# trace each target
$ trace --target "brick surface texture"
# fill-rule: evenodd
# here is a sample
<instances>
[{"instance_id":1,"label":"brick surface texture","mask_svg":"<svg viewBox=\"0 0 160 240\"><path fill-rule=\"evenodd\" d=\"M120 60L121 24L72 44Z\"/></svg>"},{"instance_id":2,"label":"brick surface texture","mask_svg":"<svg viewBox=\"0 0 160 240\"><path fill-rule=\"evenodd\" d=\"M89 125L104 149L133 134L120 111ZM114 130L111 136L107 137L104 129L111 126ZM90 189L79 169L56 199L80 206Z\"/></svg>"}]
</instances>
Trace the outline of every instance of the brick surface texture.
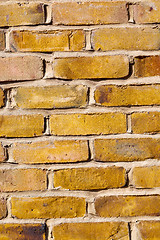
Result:
<instances>
[{"instance_id":1,"label":"brick surface texture","mask_svg":"<svg viewBox=\"0 0 160 240\"><path fill-rule=\"evenodd\" d=\"M0 240L160 240L160 0L50 0L0 0L0 180Z\"/></svg>"}]
</instances>

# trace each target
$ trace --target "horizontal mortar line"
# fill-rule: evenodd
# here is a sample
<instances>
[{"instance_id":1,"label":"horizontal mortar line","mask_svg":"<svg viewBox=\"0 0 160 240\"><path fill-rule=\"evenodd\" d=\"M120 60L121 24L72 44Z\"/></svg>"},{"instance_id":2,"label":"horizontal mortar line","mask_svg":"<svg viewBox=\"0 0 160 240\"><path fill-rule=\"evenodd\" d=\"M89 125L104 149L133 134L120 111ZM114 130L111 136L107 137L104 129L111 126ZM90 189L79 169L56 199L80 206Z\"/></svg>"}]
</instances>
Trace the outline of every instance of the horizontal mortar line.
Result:
<instances>
[{"instance_id":1,"label":"horizontal mortar line","mask_svg":"<svg viewBox=\"0 0 160 240\"><path fill-rule=\"evenodd\" d=\"M160 167L160 159L145 159L147 160L135 161L128 161L115 162L111 161L113 162L105 161L107 162L95 161L87 161L75 163L74 162L68 163L44 163L46 162L39 164L27 164L23 163L19 164L15 164L16 163L16 159L14 164L13 165L13 161L11 162L1 163L0 166L0 170L4 169L8 170L8 169L12 170L19 169L44 169L50 171L67 169L82 168L102 168L118 167L122 167L127 169L128 170L132 169L135 167L151 167L153 166Z\"/></svg>"},{"instance_id":2,"label":"horizontal mortar line","mask_svg":"<svg viewBox=\"0 0 160 240\"><path fill-rule=\"evenodd\" d=\"M68 25L58 24L60 25L54 24L48 24L33 26L13 26L7 29L9 31L18 31L25 30L36 31L40 31L47 30L45 31L56 30L68 30L72 29L75 30L79 29L87 31L87 30L91 30L107 28L127 28L125 27L134 28L154 28L159 27L160 24L152 23L154 24L135 24L131 23L127 22L129 23L117 23L113 24L113 23L97 25L99 24L87 24L89 25L84 24L78 25Z\"/></svg>"},{"instance_id":3,"label":"horizontal mortar line","mask_svg":"<svg viewBox=\"0 0 160 240\"><path fill-rule=\"evenodd\" d=\"M33 143L41 141L62 141L71 140L75 141L84 140L84 141L98 139L122 139L120 138L128 139L132 138L139 139L143 138L144 139L148 138L153 139L159 139L160 137L160 133L154 134L153 135L149 134L135 134L125 133L123 134L117 134L99 135L80 136L56 136L52 135L48 136L45 135L31 138L32 137L24 138L26 137L14 138L0 138L0 143L1 141L4 146L7 145L9 145L15 143L29 143L33 142ZM54 145L54 142L53 143Z\"/></svg>"}]
</instances>

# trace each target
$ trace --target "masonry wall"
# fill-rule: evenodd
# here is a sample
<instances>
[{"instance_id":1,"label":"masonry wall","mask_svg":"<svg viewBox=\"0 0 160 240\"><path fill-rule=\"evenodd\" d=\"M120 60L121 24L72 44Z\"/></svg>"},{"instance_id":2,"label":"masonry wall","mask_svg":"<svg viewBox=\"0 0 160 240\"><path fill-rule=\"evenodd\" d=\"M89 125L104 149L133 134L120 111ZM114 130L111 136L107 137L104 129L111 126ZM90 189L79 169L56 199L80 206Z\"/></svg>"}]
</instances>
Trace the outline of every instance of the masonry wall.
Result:
<instances>
[{"instance_id":1,"label":"masonry wall","mask_svg":"<svg viewBox=\"0 0 160 240\"><path fill-rule=\"evenodd\" d=\"M0 240L102 240L147 240L160 239L160 90L160 31L159 27L160 19L160 0L126 1L87 1L83 2L67 1L6 1L0 0L0 148Z\"/></svg>"}]
</instances>

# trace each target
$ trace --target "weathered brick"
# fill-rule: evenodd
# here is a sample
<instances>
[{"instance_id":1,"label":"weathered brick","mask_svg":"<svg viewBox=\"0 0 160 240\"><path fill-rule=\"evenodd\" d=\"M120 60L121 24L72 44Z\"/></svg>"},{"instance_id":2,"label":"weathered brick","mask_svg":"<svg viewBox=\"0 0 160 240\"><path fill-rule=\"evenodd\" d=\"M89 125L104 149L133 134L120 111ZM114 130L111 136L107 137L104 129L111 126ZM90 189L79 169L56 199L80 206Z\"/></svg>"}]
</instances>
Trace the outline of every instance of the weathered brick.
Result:
<instances>
[{"instance_id":1,"label":"weathered brick","mask_svg":"<svg viewBox=\"0 0 160 240\"><path fill-rule=\"evenodd\" d=\"M94 95L96 103L105 106L133 106L154 105L160 105L160 84L155 84L157 85L138 85L140 86L134 85L123 85L119 86L113 85L108 85L98 86L95 91L95 95Z\"/></svg>"},{"instance_id":2,"label":"weathered brick","mask_svg":"<svg viewBox=\"0 0 160 240\"><path fill-rule=\"evenodd\" d=\"M0 115L0 137L30 137L39 136L43 134L44 128L44 118L43 116L39 114L34 114L36 115Z\"/></svg>"},{"instance_id":3,"label":"weathered brick","mask_svg":"<svg viewBox=\"0 0 160 240\"><path fill-rule=\"evenodd\" d=\"M4 31L0 31L0 51L3 51L5 48L5 36Z\"/></svg>"},{"instance_id":4,"label":"weathered brick","mask_svg":"<svg viewBox=\"0 0 160 240\"><path fill-rule=\"evenodd\" d=\"M160 112L139 112L141 113L136 112L138 113L133 113L131 116L131 122L132 120L131 126L132 124L132 129L133 133L156 133L160 132L160 124L159 126L160 118Z\"/></svg>"},{"instance_id":5,"label":"weathered brick","mask_svg":"<svg viewBox=\"0 0 160 240\"><path fill-rule=\"evenodd\" d=\"M84 25L99 24L120 23L127 23L128 21L128 16L127 11L126 2L122 1L112 2L107 2L103 1L101 2L62 2L64 3L59 2L55 2L53 5L53 24L56 25L62 24L65 25Z\"/></svg>"},{"instance_id":6,"label":"weathered brick","mask_svg":"<svg viewBox=\"0 0 160 240\"><path fill-rule=\"evenodd\" d=\"M7 214L7 204L5 199L4 198L0 198L0 219L5 218Z\"/></svg>"},{"instance_id":7,"label":"weathered brick","mask_svg":"<svg viewBox=\"0 0 160 240\"><path fill-rule=\"evenodd\" d=\"M3 148L2 143L0 143L0 162L3 162L6 158L6 153L4 147Z\"/></svg>"},{"instance_id":8,"label":"weathered brick","mask_svg":"<svg viewBox=\"0 0 160 240\"><path fill-rule=\"evenodd\" d=\"M0 169L0 192L7 192L24 191L43 190L47 189L46 188L47 183L46 176L46 171L39 169L8 169L10 170L4 169Z\"/></svg>"},{"instance_id":9,"label":"weathered brick","mask_svg":"<svg viewBox=\"0 0 160 240\"><path fill-rule=\"evenodd\" d=\"M0 4L0 17L1 15L0 22L0 26L9 26L24 25L28 25L43 24L45 21L44 11L44 7L43 4L35 3L30 3L26 2L28 3L12 3Z\"/></svg>"},{"instance_id":10,"label":"weathered brick","mask_svg":"<svg viewBox=\"0 0 160 240\"><path fill-rule=\"evenodd\" d=\"M160 221L142 221L137 224L136 225L139 231L140 237L141 235L141 240L155 240L153 239L157 240L159 239L160 227Z\"/></svg>"},{"instance_id":11,"label":"weathered brick","mask_svg":"<svg viewBox=\"0 0 160 240\"><path fill-rule=\"evenodd\" d=\"M98 189L117 188L122 187L125 185L126 181L126 176L125 169L121 167L114 167L100 168L96 168L90 167L92 168L80 168L64 169L55 171L54 176L54 186L57 187L61 187L62 189L77 190L94 190Z\"/></svg>"},{"instance_id":12,"label":"weathered brick","mask_svg":"<svg viewBox=\"0 0 160 240\"><path fill-rule=\"evenodd\" d=\"M156 55L158 56L139 56L135 58L135 77L145 77L156 76L160 76L160 56Z\"/></svg>"},{"instance_id":13,"label":"weathered brick","mask_svg":"<svg viewBox=\"0 0 160 240\"><path fill-rule=\"evenodd\" d=\"M12 209L12 215L16 217L21 219L34 218L41 218L39 219L48 218L68 218L83 217L85 214L86 210L86 206L85 199L83 198L73 197L59 196L57 196L52 197L46 197L40 198L42 197L32 198L13 198L11 199Z\"/></svg>"},{"instance_id":14,"label":"weathered brick","mask_svg":"<svg viewBox=\"0 0 160 240\"><path fill-rule=\"evenodd\" d=\"M151 188L160 187L160 167L158 166L151 166L147 167L136 167L133 169L132 176L132 184L137 188Z\"/></svg>"},{"instance_id":15,"label":"weathered brick","mask_svg":"<svg viewBox=\"0 0 160 240\"><path fill-rule=\"evenodd\" d=\"M53 235L55 240L81 240L83 239L88 240L92 239L96 240L103 239L107 239L109 240L111 236L114 236L114 240L118 240L121 239L125 240L129 240L128 226L127 223L121 222L88 222L82 223L66 223L54 226L53 231Z\"/></svg>"},{"instance_id":16,"label":"weathered brick","mask_svg":"<svg viewBox=\"0 0 160 240\"><path fill-rule=\"evenodd\" d=\"M32 240L45 240L45 225L43 224L34 224L36 223L30 224L22 224L10 223L6 223L4 224L0 224L0 239L3 240L10 240L8 239L17 240L25 240L23 239Z\"/></svg>"},{"instance_id":17,"label":"weathered brick","mask_svg":"<svg viewBox=\"0 0 160 240\"><path fill-rule=\"evenodd\" d=\"M79 162L88 160L88 145L87 141L77 140L64 140L60 141L41 141L29 143L14 143L13 146L13 159L18 163L32 164L39 163L62 163L75 162Z\"/></svg>"},{"instance_id":18,"label":"weathered brick","mask_svg":"<svg viewBox=\"0 0 160 240\"><path fill-rule=\"evenodd\" d=\"M36 56L16 56L12 57L8 57L4 58L5 57L0 57L0 67L1 65L0 72L0 82L7 81L15 81L20 80L18 81L26 80L30 80L39 79L43 78L43 62L41 58Z\"/></svg>"},{"instance_id":19,"label":"weathered brick","mask_svg":"<svg viewBox=\"0 0 160 240\"><path fill-rule=\"evenodd\" d=\"M160 4L159 0L145 0L144 2L140 2L133 6L134 10L134 19L136 23L141 23L139 24L146 23L160 23L160 13L159 15L160 9Z\"/></svg>"},{"instance_id":20,"label":"weathered brick","mask_svg":"<svg viewBox=\"0 0 160 240\"><path fill-rule=\"evenodd\" d=\"M159 216L160 214L159 210L160 206L160 196L154 195L150 196L110 196L100 197L96 199L95 204L96 212L99 216L104 217L124 217L145 216Z\"/></svg>"},{"instance_id":21,"label":"weathered brick","mask_svg":"<svg viewBox=\"0 0 160 240\"><path fill-rule=\"evenodd\" d=\"M19 31L14 31L12 32L11 43L11 48L14 52L16 50L26 52L26 51L35 52L43 52L64 51L82 51L85 46L85 34L83 30L57 30L33 31L25 30L21 30Z\"/></svg>"},{"instance_id":22,"label":"weathered brick","mask_svg":"<svg viewBox=\"0 0 160 240\"><path fill-rule=\"evenodd\" d=\"M3 92L2 88L0 88L0 107L3 107L4 105L5 97L4 94L4 90Z\"/></svg>"},{"instance_id":23,"label":"weathered brick","mask_svg":"<svg viewBox=\"0 0 160 240\"><path fill-rule=\"evenodd\" d=\"M86 106L87 102L87 93L88 89L86 86L82 85L55 85L55 86L33 87L23 87L15 88L14 91L14 102L16 103L17 107L24 108L44 108L48 109L61 108L65 108L82 107Z\"/></svg>"},{"instance_id":24,"label":"weathered brick","mask_svg":"<svg viewBox=\"0 0 160 240\"><path fill-rule=\"evenodd\" d=\"M144 138L120 138L116 139L97 139L94 141L95 153L95 160L99 161L108 162L120 162L127 161L125 162L132 161L143 161L147 159L160 159L160 139Z\"/></svg>"},{"instance_id":25,"label":"weathered brick","mask_svg":"<svg viewBox=\"0 0 160 240\"><path fill-rule=\"evenodd\" d=\"M116 55L114 56L109 56L77 57L70 57L58 58L54 59L53 64L53 69L54 75L56 78L69 79L90 79L117 78L121 78L127 76L129 73L129 60L127 56L120 55Z\"/></svg>"},{"instance_id":26,"label":"weathered brick","mask_svg":"<svg viewBox=\"0 0 160 240\"><path fill-rule=\"evenodd\" d=\"M138 27L122 27L116 28L110 27L112 28L103 28L97 29L92 31L92 45L95 50L100 50L104 51L111 50L159 50L160 40L160 30L152 27L143 28L145 27L136 28Z\"/></svg>"},{"instance_id":27,"label":"weathered brick","mask_svg":"<svg viewBox=\"0 0 160 240\"><path fill-rule=\"evenodd\" d=\"M125 133L126 131L126 118L125 114L119 113L92 113L84 114L78 113L80 114L59 114L51 115L50 120L50 122L51 134L58 135L88 135L102 134L121 133Z\"/></svg>"}]
</instances>

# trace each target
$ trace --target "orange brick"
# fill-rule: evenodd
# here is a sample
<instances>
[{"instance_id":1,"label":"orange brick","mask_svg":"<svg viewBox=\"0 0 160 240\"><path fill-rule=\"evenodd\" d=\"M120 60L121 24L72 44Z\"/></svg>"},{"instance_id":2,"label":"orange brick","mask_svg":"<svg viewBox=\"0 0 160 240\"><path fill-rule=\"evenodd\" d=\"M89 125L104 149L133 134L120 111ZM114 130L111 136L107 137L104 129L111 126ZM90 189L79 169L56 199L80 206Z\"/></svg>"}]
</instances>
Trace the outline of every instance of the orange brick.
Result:
<instances>
[{"instance_id":1,"label":"orange brick","mask_svg":"<svg viewBox=\"0 0 160 240\"><path fill-rule=\"evenodd\" d=\"M81 223L66 223L54 226L53 229L53 235L55 240L81 240L83 239L88 240L95 239L93 240L106 239L110 239L110 236L114 236L114 240L122 239L125 240L129 240L128 228L127 223L121 222L84 222L86 223L79 222Z\"/></svg>"},{"instance_id":2,"label":"orange brick","mask_svg":"<svg viewBox=\"0 0 160 240\"><path fill-rule=\"evenodd\" d=\"M142 240L146 240L146 239L150 240L155 239L155 240L157 239L158 240L159 239L160 227L160 221L142 221L137 224L136 225L138 229L138 231L140 235Z\"/></svg>"},{"instance_id":3,"label":"orange brick","mask_svg":"<svg viewBox=\"0 0 160 240\"><path fill-rule=\"evenodd\" d=\"M0 192L6 192L25 191L44 190L46 189L47 182L46 177L46 171L39 169L8 169L10 170L5 169L1 169L0 172Z\"/></svg>"},{"instance_id":4,"label":"orange brick","mask_svg":"<svg viewBox=\"0 0 160 240\"><path fill-rule=\"evenodd\" d=\"M136 112L138 113L134 113L131 115L132 123L132 129L133 133L156 133L160 132L160 124L159 126L160 118L160 112L139 112L141 113Z\"/></svg>"},{"instance_id":5,"label":"orange brick","mask_svg":"<svg viewBox=\"0 0 160 240\"><path fill-rule=\"evenodd\" d=\"M4 91L3 92L2 88L0 88L0 107L3 107L5 103L4 104L5 100Z\"/></svg>"},{"instance_id":6,"label":"orange brick","mask_svg":"<svg viewBox=\"0 0 160 240\"><path fill-rule=\"evenodd\" d=\"M133 170L132 177L132 181L133 185L137 188L151 188L160 187L160 167L158 166L152 166L150 167L135 167Z\"/></svg>"},{"instance_id":7,"label":"orange brick","mask_svg":"<svg viewBox=\"0 0 160 240\"><path fill-rule=\"evenodd\" d=\"M0 136L3 137L30 137L39 136L43 134L44 128L44 118L42 115L38 114L34 115L0 115Z\"/></svg>"},{"instance_id":8,"label":"orange brick","mask_svg":"<svg viewBox=\"0 0 160 240\"><path fill-rule=\"evenodd\" d=\"M30 80L39 79L43 78L43 62L41 58L36 56L16 56L12 57L8 57L4 58L5 57L0 57L0 67L1 65L0 72L0 82L7 81L15 81L20 80L18 81L26 80Z\"/></svg>"},{"instance_id":9,"label":"orange brick","mask_svg":"<svg viewBox=\"0 0 160 240\"><path fill-rule=\"evenodd\" d=\"M55 171L54 176L54 186L57 187L61 187L62 189L77 190L94 190L98 189L117 188L122 187L124 186L126 182L126 178L125 169L121 167L117 167L99 168L95 168L91 167L93 168L80 168L64 169Z\"/></svg>"},{"instance_id":10,"label":"orange brick","mask_svg":"<svg viewBox=\"0 0 160 240\"><path fill-rule=\"evenodd\" d=\"M108 2L102 1L100 2L62 2L64 3L59 2L55 2L53 5L53 24L56 25L62 24L65 25L84 25L99 24L120 23L127 23L128 21L128 16L127 11L126 2L119 1L115 2Z\"/></svg>"},{"instance_id":11,"label":"orange brick","mask_svg":"<svg viewBox=\"0 0 160 240\"><path fill-rule=\"evenodd\" d=\"M5 199L1 198L0 199L0 219L5 218L7 215L7 204Z\"/></svg>"},{"instance_id":12,"label":"orange brick","mask_svg":"<svg viewBox=\"0 0 160 240\"><path fill-rule=\"evenodd\" d=\"M135 58L135 77L145 77L156 76L160 76L160 56L156 55L158 56L140 56Z\"/></svg>"},{"instance_id":13,"label":"orange brick","mask_svg":"<svg viewBox=\"0 0 160 240\"><path fill-rule=\"evenodd\" d=\"M119 113L92 113L84 114L78 113L80 114L56 114L51 116L50 118L50 122L51 134L58 135L88 135L102 134L121 133L125 133L126 131L126 118L125 114Z\"/></svg>"},{"instance_id":14,"label":"orange brick","mask_svg":"<svg viewBox=\"0 0 160 240\"><path fill-rule=\"evenodd\" d=\"M86 206L85 199L83 198L74 197L58 196L53 196L55 197L51 197L23 198L13 198L11 199L12 209L12 215L16 217L21 219L36 218L44 219L45 218L68 218L83 217L85 214L86 210Z\"/></svg>"},{"instance_id":15,"label":"orange brick","mask_svg":"<svg viewBox=\"0 0 160 240\"><path fill-rule=\"evenodd\" d=\"M96 199L95 203L96 213L101 217L124 217L145 216L160 216L159 207L160 209L160 196L153 195L151 196L110 196L100 197Z\"/></svg>"},{"instance_id":16,"label":"orange brick","mask_svg":"<svg viewBox=\"0 0 160 240\"><path fill-rule=\"evenodd\" d=\"M58 108L67 108L78 107L82 107L86 106L87 102L87 93L88 89L86 86L82 85L55 85L55 86L33 87L23 87L15 88L13 89L14 101L17 106L17 107L24 108L29 108L31 109L36 108L40 109L41 108L51 109Z\"/></svg>"},{"instance_id":17,"label":"orange brick","mask_svg":"<svg viewBox=\"0 0 160 240\"><path fill-rule=\"evenodd\" d=\"M104 51L111 50L159 50L160 33L159 29L158 29L151 27L139 27L141 28L133 27L120 27L112 28L114 27L110 28L103 28L97 29L92 31L92 45L95 50L100 50Z\"/></svg>"},{"instance_id":18,"label":"orange brick","mask_svg":"<svg viewBox=\"0 0 160 240\"><path fill-rule=\"evenodd\" d=\"M0 31L0 51L3 51L5 48L5 36L4 31Z\"/></svg>"},{"instance_id":19,"label":"orange brick","mask_svg":"<svg viewBox=\"0 0 160 240\"><path fill-rule=\"evenodd\" d=\"M159 0L145 0L144 2L136 3L138 4L134 5L134 19L136 23L141 23L139 24L146 23L160 23L160 13L159 15L160 9L160 4Z\"/></svg>"},{"instance_id":20,"label":"orange brick","mask_svg":"<svg viewBox=\"0 0 160 240\"><path fill-rule=\"evenodd\" d=\"M64 51L82 51L85 46L85 34L83 30L54 30L36 31L23 30L19 31L13 31L12 33L11 44L11 48L14 52L16 50L24 52L30 51L31 52L43 52Z\"/></svg>"},{"instance_id":21,"label":"orange brick","mask_svg":"<svg viewBox=\"0 0 160 240\"><path fill-rule=\"evenodd\" d=\"M117 78L121 78L127 76L129 73L129 60L127 56L119 55L115 55L117 56L109 56L77 57L72 57L56 58L53 63L54 75L56 78L69 79L90 79Z\"/></svg>"},{"instance_id":22,"label":"orange brick","mask_svg":"<svg viewBox=\"0 0 160 240\"><path fill-rule=\"evenodd\" d=\"M94 141L95 155L95 160L99 161L108 162L114 162L143 161L147 159L160 159L160 139L144 138L118 138L116 139L97 139Z\"/></svg>"},{"instance_id":23,"label":"orange brick","mask_svg":"<svg viewBox=\"0 0 160 240\"><path fill-rule=\"evenodd\" d=\"M101 105L104 106L132 106L153 105L160 105L160 84L155 84L157 85L138 85L140 86L132 85L123 85L119 86L113 85L108 85L98 86L95 91L94 95L96 103Z\"/></svg>"},{"instance_id":24,"label":"orange brick","mask_svg":"<svg viewBox=\"0 0 160 240\"><path fill-rule=\"evenodd\" d=\"M22 224L10 223L6 223L4 224L0 224L0 240L10 240L8 239L17 240L15 239L22 240L26 239L31 240L45 240L45 225L43 224L33 224L35 223L29 224Z\"/></svg>"},{"instance_id":25,"label":"orange brick","mask_svg":"<svg viewBox=\"0 0 160 240\"><path fill-rule=\"evenodd\" d=\"M13 159L18 163L32 164L39 163L60 163L79 162L88 160L88 145L87 141L77 140L63 140L61 141L41 141L29 143L14 143L13 146Z\"/></svg>"},{"instance_id":26,"label":"orange brick","mask_svg":"<svg viewBox=\"0 0 160 240\"><path fill-rule=\"evenodd\" d=\"M9 26L24 25L28 25L43 24L45 21L44 10L44 6L43 4L35 3L31 3L25 2L27 3L12 3L0 4L0 17L1 15L0 22L0 26Z\"/></svg>"}]
</instances>

